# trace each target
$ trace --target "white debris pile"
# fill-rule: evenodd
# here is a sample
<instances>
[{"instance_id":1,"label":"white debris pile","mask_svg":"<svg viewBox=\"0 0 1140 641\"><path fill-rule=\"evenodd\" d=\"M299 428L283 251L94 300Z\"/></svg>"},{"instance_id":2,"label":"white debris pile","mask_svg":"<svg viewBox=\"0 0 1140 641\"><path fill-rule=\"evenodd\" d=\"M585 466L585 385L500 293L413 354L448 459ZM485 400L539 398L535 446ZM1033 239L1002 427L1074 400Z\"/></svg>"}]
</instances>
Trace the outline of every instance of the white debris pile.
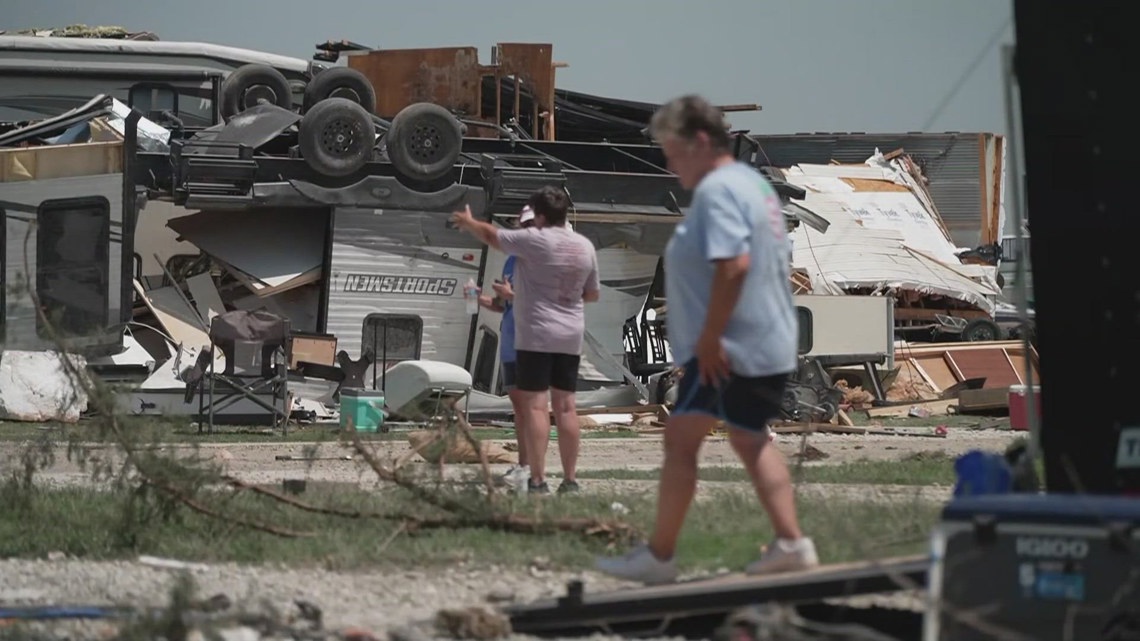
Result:
<instances>
[{"instance_id":1,"label":"white debris pile","mask_svg":"<svg viewBox=\"0 0 1140 641\"><path fill-rule=\"evenodd\" d=\"M2 351L0 355L0 420L39 422L54 421L75 424L87 407L88 399L84 389L71 373L85 373L86 361L82 356L49 351Z\"/></svg>"}]
</instances>

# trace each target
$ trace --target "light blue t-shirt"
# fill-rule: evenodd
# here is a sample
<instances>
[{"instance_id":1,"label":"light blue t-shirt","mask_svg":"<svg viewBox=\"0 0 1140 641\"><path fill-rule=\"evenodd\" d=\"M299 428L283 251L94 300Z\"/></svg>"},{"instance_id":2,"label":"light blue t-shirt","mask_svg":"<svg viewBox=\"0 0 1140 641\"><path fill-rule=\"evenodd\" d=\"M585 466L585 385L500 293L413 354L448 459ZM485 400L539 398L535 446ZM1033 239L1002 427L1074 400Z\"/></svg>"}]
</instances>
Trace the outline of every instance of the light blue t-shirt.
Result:
<instances>
[{"instance_id":1,"label":"light blue t-shirt","mask_svg":"<svg viewBox=\"0 0 1140 641\"><path fill-rule=\"evenodd\" d=\"M500 329L500 361L504 363L512 363L516 361L514 308L513 301L503 301L504 310L502 314ZM505 282L511 284L513 289L513 279L516 260L516 256L510 255L506 260L503 267L501 279Z\"/></svg>"},{"instance_id":2,"label":"light blue t-shirt","mask_svg":"<svg viewBox=\"0 0 1140 641\"><path fill-rule=\"evenodd\" d=\"M733 373L746 377L766 376L793 372L797 365L798 327L790 284L790 246L779 197L764 177L749 165L737 162L713 170L697 185L685 219L677 225L665 253L666 293L668 304L667 330L674 361L680 366L691 359L705 322L715 269L715 260L732 258L746 254L750 256L750 266L737 303L723 336L723 342Z\"/></svg>"}]
</instances>

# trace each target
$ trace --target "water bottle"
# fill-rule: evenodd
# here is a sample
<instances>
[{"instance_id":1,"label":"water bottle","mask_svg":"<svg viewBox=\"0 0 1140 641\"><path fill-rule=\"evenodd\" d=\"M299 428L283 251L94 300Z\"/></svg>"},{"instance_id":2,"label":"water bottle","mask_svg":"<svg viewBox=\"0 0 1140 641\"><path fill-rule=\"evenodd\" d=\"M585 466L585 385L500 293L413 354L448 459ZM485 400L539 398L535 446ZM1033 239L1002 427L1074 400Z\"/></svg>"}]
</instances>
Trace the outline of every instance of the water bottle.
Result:
<instances>
[{"instance_id":1,"label":"water bottle","mask_svg":"<svg viewBox=\"0 0 1140 641\"><path fill-rule=\"evenodd\" d=\"M479 309L479 304L478 299L479 291L473 279L469 278L464 289L464 295L467 313L471 315L477 314Z\"/></svg>"}]
</instances>

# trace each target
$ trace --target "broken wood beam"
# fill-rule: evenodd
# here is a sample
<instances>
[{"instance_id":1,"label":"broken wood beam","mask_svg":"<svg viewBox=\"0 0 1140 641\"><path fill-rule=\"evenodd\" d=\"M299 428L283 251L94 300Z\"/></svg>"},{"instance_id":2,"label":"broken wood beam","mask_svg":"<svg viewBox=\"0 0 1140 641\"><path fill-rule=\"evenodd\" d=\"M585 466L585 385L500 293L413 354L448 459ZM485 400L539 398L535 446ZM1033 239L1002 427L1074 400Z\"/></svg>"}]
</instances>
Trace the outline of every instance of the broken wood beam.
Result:
<instances>
[{"instance_id":1,"label":"broken wood beam","mask_svg":"<svg viewBox=\"0 0 1140 641\"><path fill-rule=\"evenodd\" d=\"M943 416L951 413L951 408L959 406L959 399L944 399L940 400L923 401L892 406L880 407L874 407L866 411L869 417L874 418L905 417L910 416L911 410L915 408L924 409L930 412L930 416Z\"/></svg>"},{"instance_id":2,"label":"broken wood beam","mask_svg":"<svg viewBox=\"0 0 1140 641\"><path fill-rule=\"evenodd\" d=\"M649 414L658 413L662 405L653 404L651 405L643 405L623 406L609 407L579 408L576 410L578 415L609 414Z\"/></svg>"},{"instance_id":3,"label":"broken wood beam","mask_svg":"<svg viewBox=\"0 0 1140 641\"><path fill-rule=\"evenodd\" d=\"M868 429L863 427L841 426L824 423L785 423L771 426L772 431L778 434L828 433L833 434L849 434L862 435L868 433Z\"/></svg>"}]
</instances>

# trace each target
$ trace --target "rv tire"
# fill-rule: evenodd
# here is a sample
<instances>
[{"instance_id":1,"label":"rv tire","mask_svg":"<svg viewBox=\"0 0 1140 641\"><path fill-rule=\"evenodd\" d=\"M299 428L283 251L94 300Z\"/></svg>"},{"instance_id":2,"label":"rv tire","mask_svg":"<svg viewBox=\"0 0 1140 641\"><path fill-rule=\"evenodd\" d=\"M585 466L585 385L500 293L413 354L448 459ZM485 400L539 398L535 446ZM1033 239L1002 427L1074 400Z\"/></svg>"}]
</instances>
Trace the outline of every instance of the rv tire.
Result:
<instances>
[{"instance_id":1,"label":"rv tire","mask_svg":"<svg viewBox=\"0 0 1140 641\"><path fill-rule=\"evenodd\" d=\"M220 90L222 116L227 120L264 100L286 109L292 109L292 93L288 81L281 72L271 66L256 64L247 64L231 72L222 83Z\"/></svg>"},{"instance_id":2,"label":"rv tire","mask_svg":"<svg viewBox=\"0 0 1140 641\"><path fill-rule=\"evenodd\" d=\"M348 99L359 104L370 113L375 113L376 105L376 93L373 86L366 76L356 69L345 67L333 67L317 74L307 85L304 92L303 111L306 112L319 102L326 99L335 97Z\"/></svg>"},{"instance_id":3,"label":"rv tire","mask_svg":"<svg viewBox=\"0 0 1140 641\"><path fill-rule=\"evenodd\" d=\"M430 181L441 177L451 171L461 152L463 132L459 121L444 107L431 103L414 103L401 110L392 120L391 127L385 136L387 151L391 162L400 173L414 180Z\"/></svg>"},{"instance_id":4,"label":"rv tire","mask_svg":"<svg viewBox=\"0 0 1140 641\"><path fill-rule=\"evenodd\" d=\"M370 156L375 140L375 130L370 114L360 105L346 98L328 98L317 103L303 117L300 124L299 145L302 157L311 168L324 175L337 177L349 175L362 168Z\"/></svg>"}]
</instances>

